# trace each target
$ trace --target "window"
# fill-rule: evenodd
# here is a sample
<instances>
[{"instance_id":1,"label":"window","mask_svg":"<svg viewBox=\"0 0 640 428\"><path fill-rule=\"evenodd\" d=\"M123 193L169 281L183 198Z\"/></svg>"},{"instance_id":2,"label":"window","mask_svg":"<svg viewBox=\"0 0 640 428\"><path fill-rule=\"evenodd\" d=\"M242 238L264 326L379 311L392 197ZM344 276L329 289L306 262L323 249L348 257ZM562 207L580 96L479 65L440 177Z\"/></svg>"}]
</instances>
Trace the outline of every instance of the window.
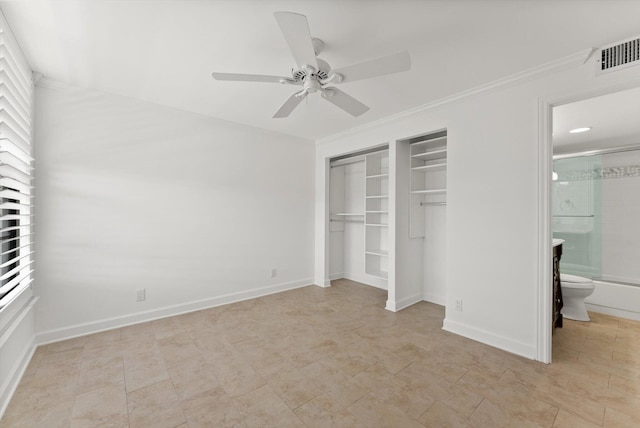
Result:
<instances>
[{"instance_id":1,"label":"window","mask_svg":"<svg viewBox=\"0 0 640 428\"><path fill-rule=\"evenodd\" d=\"M0 309L31 284L33 269L31 231L31 182L32 178L31 133L33 94L33 86L30 68L26 62L6 23L4 17L0 15Z\"/></svg>"}]
</instances>

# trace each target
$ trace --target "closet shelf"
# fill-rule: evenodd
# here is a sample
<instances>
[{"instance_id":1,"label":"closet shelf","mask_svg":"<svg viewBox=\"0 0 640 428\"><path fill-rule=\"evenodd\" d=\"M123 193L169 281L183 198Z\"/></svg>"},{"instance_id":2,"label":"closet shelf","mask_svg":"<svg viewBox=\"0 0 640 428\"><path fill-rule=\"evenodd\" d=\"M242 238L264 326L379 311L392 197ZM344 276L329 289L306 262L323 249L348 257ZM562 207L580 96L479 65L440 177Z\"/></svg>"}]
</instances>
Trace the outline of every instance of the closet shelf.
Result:
<instances>
[{"instance_id":1,"label":"closet shelf","mask_svg":"<svg viewBox=\"0 0 640 428\"><path fill-rule=\"evenodd\" d=\"M386 257L388 256L388 252L387 250L379 249L367 249L369 250L365 250L365 254L373 255L377 256Z\"/></svg>"},{"instance_id":2,"label":"closet shelf","mask_svg":"<svg viewBox=\"0 0 640 428\"><path fill-rule=\"evenodd\" d=\"M388 227L388 224L374 223L365 223L365 226L376 227Z\"/></svg>"},{"instance_id":3,"label":"closet shelf","mask_svg":"<svg viewBox=\"0 0 640 428\"><path fill-rule=\"evenodd\" d=\"M368 195L367 194L366 199L384 199L388 198L388 195Z\"/></svg>"},{"instance_id":4,"label":"closet shelf","mask_svg":"<svg viewBox=\"0 0 640 428\"><path fill-rule=\"evenodd\" d=\"M384 173L382 174L378 174L366 176L366 179L377 179L386 178L390 175L388 173Z\"/></svg>"},{"instance_id":5,"label":"closet shelf","mask_svg":"<svg viewBox=\"0 0 640 428\"><path fill-rule=\"evenodd\" d=\"M371 214L387 214L390 212L388 211L383 211L371 210L367 210L366 213Z\"/></svg>"},{"instance_id":6,"label":"closet shelf","mask_svg":"<svg viewBox=\"0 0 640 428\"><path fill-rule=\"evenodd\" d=\"M441 163L426 165L415 167L411 167L412 171L420 172L427 171L434 171L436 170L445 169L447 165L446 162L442 162L444 163Z\"/></svg>"},{"instance_id":7,"label":"closet shelf","mask_svg":"<svg viewBox=\"0 0 640 428\"><path fill-rule=\"evenodd\" d=\"M331 215L340 216L364 216L364 213L335 213Z\"/></svg>"},{"instance_id":8,"label":"closet shelf","mask_svg":"<svg viewBox=\"0 0 640 428\"><path fill-rule=\"evenodd\" d=\"M439 158L444 158L446 157L447 149L445 148L438 148L440 149L430 150L425 152L413 154L411 157L417 159L425 159L430 158L434 159Z\"/></svg>"},{"instance_id":9,"label":"closet shelf","mask_svg":"<svg viewBox=\"0 0 640 428\"><path fill-rule=\"evenodd\" d=\"M447 136L445 134L445 136L434 138L429 139L410 144L415 147L417 146L429 144L432 144L439 141L443 141L446 140Z\"/></svg>"},{"instance_id":10,"label":"closet shelf","mask_svg":"<svg viewBox=\"0 0 640 428\"><path fill-rule=\"evenodd\" d=\"M439 194L446 193L447 190L445 189L431 189L427 190L412 190L411 193L414 194Z\"/></svg>"}]
</instances>

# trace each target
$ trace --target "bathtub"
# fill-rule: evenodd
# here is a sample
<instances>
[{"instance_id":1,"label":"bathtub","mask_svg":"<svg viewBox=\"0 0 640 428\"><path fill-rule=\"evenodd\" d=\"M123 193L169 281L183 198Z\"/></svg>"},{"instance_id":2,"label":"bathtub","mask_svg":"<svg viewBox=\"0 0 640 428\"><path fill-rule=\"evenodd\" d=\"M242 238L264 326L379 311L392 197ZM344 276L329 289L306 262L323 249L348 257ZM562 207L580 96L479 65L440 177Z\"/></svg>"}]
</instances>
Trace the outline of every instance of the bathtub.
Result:
<instances>
[{"instance_id":1,"label":"bathtub","mask_svg":"<svg viewBox=\"0 0 640 428\"><path fill-rule=\"evenodd\" d=\"M584 300L588 311L592 311L629 319L640 320L640 285L632 285L610 281L600 280L594 280L595 290L593 294Z\"/></svg>"}]
</instances>

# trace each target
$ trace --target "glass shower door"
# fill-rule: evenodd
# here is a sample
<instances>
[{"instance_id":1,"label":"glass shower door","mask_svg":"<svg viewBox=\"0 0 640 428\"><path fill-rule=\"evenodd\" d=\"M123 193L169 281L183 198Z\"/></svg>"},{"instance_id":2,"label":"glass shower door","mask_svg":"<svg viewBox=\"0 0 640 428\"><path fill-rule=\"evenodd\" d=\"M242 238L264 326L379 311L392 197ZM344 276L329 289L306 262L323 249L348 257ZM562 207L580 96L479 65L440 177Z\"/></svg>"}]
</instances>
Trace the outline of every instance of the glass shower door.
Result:
<instances>
[{"instance_id":1,"label":"glass shower door","mask_svg":"<svg viewBox=\"0 0 640 428\"><path fill-rule=\"evenodd\" d=\"M564 239L563 252L560 268L561 272L591 278L601 277L602 267L602 222L601 211L602 189L600 174L602 170L602 156L585 156L554 160L554 178L552 186L552 216L553 238Z\"/></svg>"}]
</instances>

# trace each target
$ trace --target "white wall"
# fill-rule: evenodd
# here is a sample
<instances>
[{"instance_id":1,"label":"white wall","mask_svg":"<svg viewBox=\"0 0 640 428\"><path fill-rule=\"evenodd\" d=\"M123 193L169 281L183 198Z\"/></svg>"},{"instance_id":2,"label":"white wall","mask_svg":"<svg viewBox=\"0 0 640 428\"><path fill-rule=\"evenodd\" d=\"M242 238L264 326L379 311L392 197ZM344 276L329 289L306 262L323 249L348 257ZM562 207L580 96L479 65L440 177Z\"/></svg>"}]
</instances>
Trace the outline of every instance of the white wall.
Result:
<instances>
[{"instance_id":1,"label":"white wall","mask_svg":"<svg viewBox=\"0 0 640 428\"><path fill-rule=\"evenodd\" d=\"M583 64L586 55L579 55L531 71L416 110L412 112L317 142L316 157L316 188L321 191L325 182L325 158L339 153L442 129L448 130L448 151L446 227L446 274L447 280L445 329L531 358L539 358L541 345L538 316L544 312L539 303L539 286L550 287L550 276L540 274L546 269L550 273L550 214L546 208L550 200L550 177L540 176L551 156L550 143L540 123L546 119L540 116L540 100L557 103L600 94L627 86L640 84L640 66L596 78L593 58ZM325 217L324 196L316 194L316 284L323 281ZM463 312L455 312L456 299L463 299ZM396 206L395 215L406 216L407 208Z\"/></svg>"},{"instance_id":2,"label":"white wall","mask_svg":"<svg viewBox=\"0 0 640 428\"><path fill-rule=\"evenodd\" d=\"M36 233L37 273L35 289L40 299L35 318L40 343L111 327L310 284L313 270L313 176L314 148L312 142L117 96L44 82L36 89ZM146 289L146 302L136 302L136 289ZM278 269L276 278L270 276L271 267Z\"/></svg>"}]
</instances>

